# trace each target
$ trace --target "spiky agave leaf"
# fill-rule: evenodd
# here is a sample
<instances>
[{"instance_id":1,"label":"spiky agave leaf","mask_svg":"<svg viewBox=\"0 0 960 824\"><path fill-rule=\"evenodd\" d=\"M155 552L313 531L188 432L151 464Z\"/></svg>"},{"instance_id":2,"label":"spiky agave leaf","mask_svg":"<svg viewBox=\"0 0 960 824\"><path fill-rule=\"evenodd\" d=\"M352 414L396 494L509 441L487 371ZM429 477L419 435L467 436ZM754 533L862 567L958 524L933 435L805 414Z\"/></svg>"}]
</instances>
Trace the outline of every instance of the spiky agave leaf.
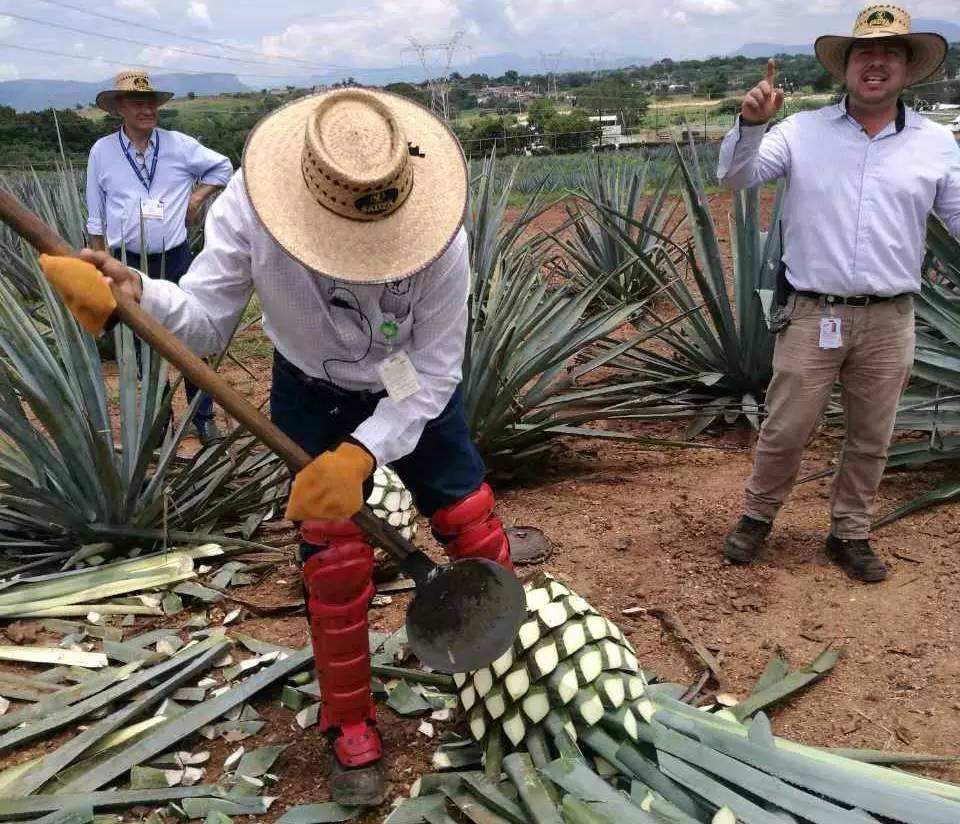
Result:
<instances>
[{"instance_id":1,"label":"spiky agave leaf","mask_svg":"<svg viewBox=\"0 0 960 824\"><path fill-rule=\"evenodd\" d=\"M633 391L625 399L620 388L612 399L602 384L587 383L582 379L595 376L619 351L597 352L595 348L641 311L641 301L631 300L595 310L604 282L602 278L584 287L543 276L551 257L554 240L543 232L529 236L525 231L541 208L538 192L512 223L505 220L513 176L502 187L496 184L496 160L486 159L474 183L474 192L465 223L470 243L472 279L469 326L463 365L463 392L466 417L477 446L487 459L515 460L545 449L552 438L572 434L665 444L666 442L588 425L599 420L622 417L647 403L643 392ZM654 403L661 404L664 396L658 394ZM609 271L606 276L612 280L618 273Z\"/></svg>"},{"instance_id":2,"label":"spiky agave leaf","mask_svg":"<svg viewBox=\"0 0 960 824\"><path fill-rule=\"evenodd\" d=\"M41 311L33 316L28 305L4 283L0 283L0 538L7 547L8 561L102 542L101 555L120 554L133 547L176 541L204 542L218 529L246 518L250 532L275 505L288 473L280 460L239 429L187 460L178 456L177 449L195 407L191 406L173 437L165 435L171 424L171 394L162 360L145 345L140 347L141 373L139 377L133 333L121 326L113 332L118 342L117 429L113 427L108 387L94 339L84 333L42 276L35 273ZM76 564L84 558L69 551L51 560Z\"/></svg>"}]
</instances>

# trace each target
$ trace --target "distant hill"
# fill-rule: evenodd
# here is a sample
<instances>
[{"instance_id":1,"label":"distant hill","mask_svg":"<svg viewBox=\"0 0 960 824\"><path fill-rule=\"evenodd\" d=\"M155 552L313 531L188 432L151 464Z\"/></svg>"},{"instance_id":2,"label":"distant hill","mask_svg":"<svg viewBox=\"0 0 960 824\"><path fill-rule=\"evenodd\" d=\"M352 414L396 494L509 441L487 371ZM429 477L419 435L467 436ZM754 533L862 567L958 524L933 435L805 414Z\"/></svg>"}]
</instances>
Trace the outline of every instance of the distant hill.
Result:
<instances>
[{"instance_id":1,"label":"distant hill","mask_svg":"<svg viewBox=\"0 0 960 824\"><path fill-rule=\"evenodd\" d=\"M742 56L750 58L757 58L766 57L778 54L813 54L813 43L788 45L779 43L768 43L759 42L745 44L730 56ZM951 43L960 42L960 25L952 22L942 20L921 18L913 20L913 31L930 31L938 33L945 37Z\"/></svg>"},{"instance_id":2,"label":"distant hill","mask_svg":"<svg viewBox=\"0 0 960 824\"><path fill-rule=\"evenodd\" d=\"M501 76L511 69L522 75L536 75L545 73L544 64L540 57L513 53L497 53L480 56L466 63L456 64L451 69L465 77L474 74L485 74L492 78ZM289 80L299 86L328 85L342 80L349 75L361 84L384 85L389 83L406 82L418 83L423 81L423 72L419 65L397 66L394 71L386 72L381 70L371 71L360 68L311 77L305 83L302 78ZM556 65L556 72L589 71L603 69L613 69L631 65L644 66L655 62L652 58L635 56L614 56L598 62L586 56L564 55Z\"/></svg>"},{"instance_id":3,"label":"distant hill","mask_svg":"<svg viewBox=\"0 0 960 824\"><path fill-rule=\"evenodd\" d=\"M90 83L71 81L30 79L0 82L0 105L10 106L19 111L37 111L53 107L60 109L74 107L78 104L85 105L92 103L100 90L112 87L113 77L102 81ZM151 81L155 88L174 92L175 96L184 96L191 92L199 96L215 95L230 92L241 92L250 90L236 75L220 73L198 74L171 73L160 75L151 75Z\"/></svg>"}]
</instances>

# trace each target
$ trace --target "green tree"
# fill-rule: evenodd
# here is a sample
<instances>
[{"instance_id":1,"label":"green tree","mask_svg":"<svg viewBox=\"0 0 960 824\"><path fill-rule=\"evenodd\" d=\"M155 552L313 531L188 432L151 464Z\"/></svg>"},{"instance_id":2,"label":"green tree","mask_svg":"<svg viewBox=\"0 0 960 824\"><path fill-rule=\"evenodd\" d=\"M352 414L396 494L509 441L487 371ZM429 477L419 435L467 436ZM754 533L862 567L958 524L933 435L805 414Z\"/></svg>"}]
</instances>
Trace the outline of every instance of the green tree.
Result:
<instances>
[{"instance_id":1,"label":"green tree","mask_svg":"<svg viewBox=\"0 0 960 824\"><path fill-rule=\"evenodd\" d=\"M631 80L621 72L604 78L601 82L579 90L576 95L576 107L594 113L610 112L619 115L625 128L633 127L643 116L649 105L649 99L642 89L633 85Z\"/></svg>"},{"instance_id":2,"label":"green tree","mask_svg":"<svg viewBox=\"0 0 960 824\"><path fill-rule=\"evenodd\" d=\"M384 89L414 101L422 105L429 107L430 103L430 96L428 91L422 87L407 82L387 84Z\"/></svg>"},{"instance_id":3,"label":"green tree","mask_svg":"<svg viewBox=\"0 0 960 824\"><path fill-rule=\"evenodd\" d=\"M713 77L701 85L702 94L709 99L714 99L725 96L729 90L729 84L725 75L718 74Z\"/></svg>"},{"instance_id":4,"label":"green tree","mask_svg":"<svg viewBox=\"0 0 960 824\"><path fill-rule=\"evenodd\" d=\"M590 113L582 109L575 109L568 113L556 113L544 122L544 133L548 135L551 147L559 151L586 148L592 142L599 130L598 126L590 121Z\"/></svg>"},{"instance_id":5,"label":"green tree","mask_svg":"<svg viewBox=\"0 0 960 824\"><path fill-rule=\"evenodd\" d=\"M834 88L835 81L831 74L825 71L815 78L811 85L814 92L823 93L828 92Z\"/></svg>"},{"instance_id":6,"label":"green tree","mask_svg":"<svg viewBox=\"0 0 960 824\"><path fill-rule=\"evenodd\" d=\"M555 102L545 98L537 98L531 102L527 110L528 122L531 126L542 132L547 131L544 123L557 114Z\"/></svg>"}]
</instances>

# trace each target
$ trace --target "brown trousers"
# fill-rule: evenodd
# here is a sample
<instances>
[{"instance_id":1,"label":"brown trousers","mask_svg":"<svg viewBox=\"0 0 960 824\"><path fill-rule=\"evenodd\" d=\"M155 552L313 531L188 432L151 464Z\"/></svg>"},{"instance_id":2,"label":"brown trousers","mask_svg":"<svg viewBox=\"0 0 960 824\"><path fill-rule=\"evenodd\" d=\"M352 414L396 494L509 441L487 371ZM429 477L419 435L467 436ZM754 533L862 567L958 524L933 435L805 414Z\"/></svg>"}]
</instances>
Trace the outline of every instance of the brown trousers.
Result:
<instances>
[{"instance_id":1,"label":"brown trousers","mask_svg":"<svg viewBox=\"0 0 960 824\"><path fill-rule=\"evenodd\" d=\"M868 538L875 497L886 463L899 398L910 375L915 347L913 299L910 295L866 306L827 305L823 300L793 295L789 296L790 324L777 335L774 357L774 373L766 398L767 417L760 432L752 473L747 482L745 512L749 517L772 522L793 486L800 467L802 453L820 419L837 379L841 383L845 422L845 438L840 462L831 491L832 534L842 539ZM841 348L820 348L820 320L831 314L841 319Z\"/></svg>"}]
</instances>

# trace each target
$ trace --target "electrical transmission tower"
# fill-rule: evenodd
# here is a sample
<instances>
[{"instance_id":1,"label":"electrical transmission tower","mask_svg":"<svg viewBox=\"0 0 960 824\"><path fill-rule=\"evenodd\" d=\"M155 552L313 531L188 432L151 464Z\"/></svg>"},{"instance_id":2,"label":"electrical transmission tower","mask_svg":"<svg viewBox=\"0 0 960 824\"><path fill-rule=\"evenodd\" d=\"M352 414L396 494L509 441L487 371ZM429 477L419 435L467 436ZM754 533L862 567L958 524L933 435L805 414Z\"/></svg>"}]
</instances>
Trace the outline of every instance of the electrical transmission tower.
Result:
<instances>
[{"instance_id":1,"label":"electrical transmission tower","mask_svg":"<svg viewBox=\"0 0 960 824\"><path fill-rule=\"evenodd\" d=\"M431 44L423 43L412 37L408 38L411 44L410 49L417 55L424 73L424 79L430 91L432 111L445 120L449 120L449 95L450 87L449 78L451 66L457 52L466 48L463 42L465 32L457 31L450 40Z\"/></svg>"},{"instance_id":2,"label":"electrical transmission tower","mask_svg":"<svg viewBox=\"0 0 960 824\"><path fill-rule=\"evenodd\" d=\"M606 64L606 49L592 50L589 55L589 63L592 83L597 83L601 76Z\"/></svg>"},{"instance_id":3,"label":"electrical transmission tower","mask_svg":"<svg viewBox=\"0 0 960 824\"><path fill-rule=\"evenodd\" d=\"M557 79L557 73L565 51L561 51L549 53L541 51L539 53L544 72L547 82L547 96L555 99L559 98Z\"/></svg>"}]
</instances>

